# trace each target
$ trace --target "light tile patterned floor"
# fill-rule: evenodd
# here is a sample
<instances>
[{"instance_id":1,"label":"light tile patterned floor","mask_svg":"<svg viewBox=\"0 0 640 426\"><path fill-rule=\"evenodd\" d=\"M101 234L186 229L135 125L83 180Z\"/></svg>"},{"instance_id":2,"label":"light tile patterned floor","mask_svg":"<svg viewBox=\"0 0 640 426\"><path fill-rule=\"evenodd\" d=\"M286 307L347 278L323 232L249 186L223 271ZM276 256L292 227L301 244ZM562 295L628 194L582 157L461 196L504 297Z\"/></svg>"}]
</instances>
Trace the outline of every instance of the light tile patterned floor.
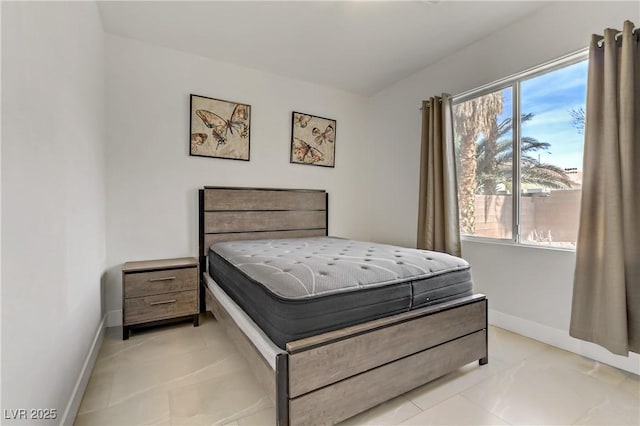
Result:
<instances>
[{"instance_id":1,"label":"light tile patterned floor","mask_svg":"<svg viewBox=\"0 0 640 426\"><path fill-rule=\"evenodd\" d=\"M489 333L490 356L488 365L479 367L477 362L345 421L342 425L504 425L640 425L640 379L636 376L492 326ZM210 314L202 314L200 327L194 328L189 322L134 332L128 341L122 341L120 327L108 330L76 420L76 425L132 425L147 424L170 425L273 425L275 413L270 401L250 373L243 359Z\"/></svg>"}]
</instances>

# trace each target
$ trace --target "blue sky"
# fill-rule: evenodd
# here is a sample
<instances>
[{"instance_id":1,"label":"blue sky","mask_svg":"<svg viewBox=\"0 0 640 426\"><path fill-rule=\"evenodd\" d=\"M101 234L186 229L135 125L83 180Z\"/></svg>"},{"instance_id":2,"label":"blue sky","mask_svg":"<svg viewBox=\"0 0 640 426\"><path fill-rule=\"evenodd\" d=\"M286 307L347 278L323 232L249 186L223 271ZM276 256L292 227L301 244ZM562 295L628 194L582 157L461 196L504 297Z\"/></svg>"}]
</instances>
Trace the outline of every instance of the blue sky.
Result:
<instances>
[{"instance_id":1,"label":"blue sky","mask_svg":"<svg viewBox=\"0 0 640 426\"><path fill-rule=\"evenodd\" d=\"M583 134L579 134L571 123L570 109L585 107L587 75L587 60L573 65L526 80L521 82L521 112L535 114L531 120L523 124L521 130L522 136L528 136L551 144L550 153L539 151L541 161L559 166L563 168L576 167L582 171ZM512 101L511 89L504 89L504 112L498 122L511 115Z\"/></svg>"}]
</instances>

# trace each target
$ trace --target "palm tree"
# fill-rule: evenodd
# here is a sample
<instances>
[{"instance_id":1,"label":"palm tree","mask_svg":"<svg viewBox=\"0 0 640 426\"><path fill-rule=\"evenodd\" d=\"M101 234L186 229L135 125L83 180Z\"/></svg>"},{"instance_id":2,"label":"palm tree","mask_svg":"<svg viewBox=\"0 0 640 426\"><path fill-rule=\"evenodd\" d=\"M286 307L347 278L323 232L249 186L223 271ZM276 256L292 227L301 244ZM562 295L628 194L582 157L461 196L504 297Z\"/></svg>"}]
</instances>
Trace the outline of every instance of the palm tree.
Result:
<instances>
[{"instance_id":1,"label":"palm tree","mask_svg":"<svg viewBox=\"0 0 640 426\"><path fill-rule=\"evenodd\" d=\"M458 195L460 214L460 231L464 234L475 234L475 196L478 183L477 178L477 146L476 142L479 136L483 135L489 139L487 145L487 153L493 149L490 141L497 141L497 117L502 113L503 105L503 96L502 91L498 91L458 104L454 106L454 122L456 139L458 166Z\"/></svg>"},{"instance_id":2,"label":"palm tree","mask_svg":"<svg viewBox=\"0 0 640 426\"><path fill-rule=\"evenodd\" d=\"M477 179L476 194L495 194L497 185L501 184L511 192L511 188L513 156L512 139L503 137L511 132L513 125L511 118L507 118L498 125L494 141L487 137L483 138L476 146L476 167ZM572 182L564 169L552 164L541 162L531 155L539 151L549 152L551 144L547 142L541 142L534 138L525 136L521 138L520 159L520 183L535 185L539 187L553 189L566 189L572 187ZM531 113L521 115L521 124L529 121L535 116Z\"/></svg>"},{"instance_id":3,"label":"palm tree","mask_svg":"<svg viewBox=\"0 0 640 426\"><path fill-rule=\"evenodd\" d=\"M508 118L497 124L497 118L502 110L502 96L499 91L493 99L481 99L469 101L454 106L455 140L457 153L456 157L458 176L458 193L460 213L460 233L473 235L475 231L475 206L476 194L496 194L499 184L512 193L512 183L513 147L512 138L505 136L511 133L513 125L512 118ZM535 185L539 187L554 189L564 189L572 187L572 182L564 169L552 164L541 162L532 155L542 150L548 152L552 144L546 142L542 142L532 137L521 137L520 158L520 183ZM527 122L535 116L531 113L521 115L521 123ZM480 120L476 114L490 114L490 119ZM481 135L480 141L476 142Z\"/></svg>"}]
</instances>

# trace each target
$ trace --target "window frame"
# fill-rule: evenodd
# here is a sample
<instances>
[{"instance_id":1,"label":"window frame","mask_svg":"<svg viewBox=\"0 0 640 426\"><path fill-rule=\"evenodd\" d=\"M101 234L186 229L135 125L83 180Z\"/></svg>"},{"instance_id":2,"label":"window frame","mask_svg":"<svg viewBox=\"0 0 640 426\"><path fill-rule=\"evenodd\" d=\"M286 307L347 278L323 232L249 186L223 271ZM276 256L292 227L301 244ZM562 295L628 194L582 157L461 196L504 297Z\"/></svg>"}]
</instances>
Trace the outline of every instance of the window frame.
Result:
<instances>
[{"instance_id":1,"label":"window frame","mask_svg":"<svg viewBox=\"0 0 640 426\"><path fill-rule=\"evenodd\" d=\"M547 246L526 243L521 241L520 217L521 187L520 177L521 165L521 132L520 125L521 109L520 105L521 83L544 74L570 66L588 59L588 47L568 54L498 80L458 94L451 97L452 106L490 93L510 87L512 91L512 119L513 125L512 130L513 134L512 141L513 157L512 180L512 227L511 238L496 238L483 236L459 234L462 241L468 241L534 248L575 252L575 248Z\"/></svg>"}]
</instances>

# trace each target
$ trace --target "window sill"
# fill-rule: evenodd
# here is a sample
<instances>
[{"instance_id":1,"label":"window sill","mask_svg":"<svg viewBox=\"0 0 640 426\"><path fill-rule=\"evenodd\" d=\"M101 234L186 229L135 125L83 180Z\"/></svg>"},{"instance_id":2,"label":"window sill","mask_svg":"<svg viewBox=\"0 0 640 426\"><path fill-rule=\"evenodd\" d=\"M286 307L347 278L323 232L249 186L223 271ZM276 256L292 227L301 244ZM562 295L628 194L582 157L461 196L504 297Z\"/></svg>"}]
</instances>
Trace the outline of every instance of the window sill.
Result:
<instances>
[{"instance_id":1,"label":"window sill","mask_svg":"<svg viewBox=\"0 0 640 426\"><path fill-rule=\"evenodd\" d=\"M573 253L577 252L575 248L570 248L530 244L516 243L511 240L503 239L498 239L482 237L466 236L461 236L461 241L466 242L486 244L499 245L512 247L516 248L537 249L552 251L556 251Z\"/></svg>"}]
</instances>

